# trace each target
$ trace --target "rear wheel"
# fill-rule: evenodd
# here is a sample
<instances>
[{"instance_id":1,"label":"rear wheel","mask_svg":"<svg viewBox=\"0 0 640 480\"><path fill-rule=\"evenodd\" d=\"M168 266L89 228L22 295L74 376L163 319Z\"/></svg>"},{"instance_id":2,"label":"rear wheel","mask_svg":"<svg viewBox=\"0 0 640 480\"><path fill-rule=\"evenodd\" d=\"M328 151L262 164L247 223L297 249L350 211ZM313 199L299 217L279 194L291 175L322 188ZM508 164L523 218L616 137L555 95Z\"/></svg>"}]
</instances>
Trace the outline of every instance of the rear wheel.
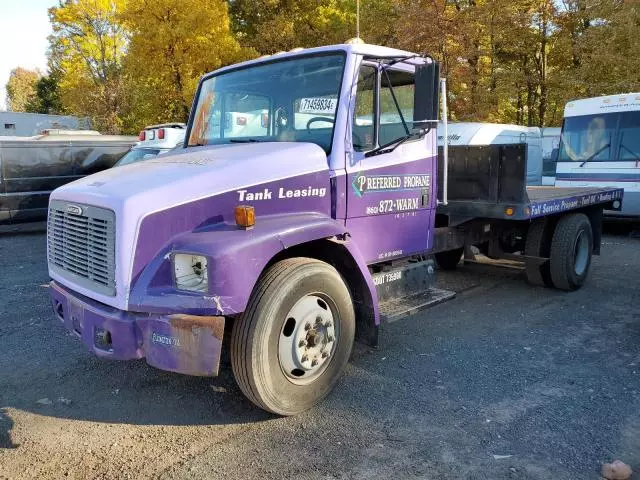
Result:
<instances>
[{"instance_id":1,"label":"rear wheel","mask_svg":"<svg viewBox=\"0 0 640 480\"><path fill-rule=\"evenodd\" d=\"M556 288L568 291L577 290L583 285L588 275L593 249L593 235L591 225L587 215L577 213L561 217L555 228L551 244L550 263L550 273L553 284Z\"/></svg>"},{"instance_id":2,"label":"rear wheel","mask_svg":"<svg viewBox=\"0 0 640 480\"><path fill-rule=\"evenodd\" d=\"M540 218L533 221L528 230L525 245L525 255L533 257L538 257L549 258L551 249L552 229L551 221L550 223L547 218ZM542 263L532 260L525 260L525 272L527 280L531 285L547 286L552 287L553 285L551 278L549 262Z\"/></svg>"},{"instance_id":3,"label":"rear wheel","mask_svg":"<svg viewBox=\"0 0 640 480\"><path fill-rule=\"evenodd\" d=\"M435 258L437 265L441 268L445 270L452 270L456 269L461 260L464 249L463 247L457 249L448 251L441 252L435 253Z\"/></svg>"},{"instance_id":4,"label":"rear wheel","mask_svg":"<svg viewBox=\"0 0 640 480\"><path fill-rule=\"evenodd\" d=\"M254 404L268 411L281 415L293 415L309 409L328 394L342 374L350 356L355 332L355 315L350 293L342 278L335 268L318 260L303 258L282 260L272 266L259 281L249 301L246 312L235 323L232 334L231 351L233 372L242 391Z\"/></svg>"}]
</instances>

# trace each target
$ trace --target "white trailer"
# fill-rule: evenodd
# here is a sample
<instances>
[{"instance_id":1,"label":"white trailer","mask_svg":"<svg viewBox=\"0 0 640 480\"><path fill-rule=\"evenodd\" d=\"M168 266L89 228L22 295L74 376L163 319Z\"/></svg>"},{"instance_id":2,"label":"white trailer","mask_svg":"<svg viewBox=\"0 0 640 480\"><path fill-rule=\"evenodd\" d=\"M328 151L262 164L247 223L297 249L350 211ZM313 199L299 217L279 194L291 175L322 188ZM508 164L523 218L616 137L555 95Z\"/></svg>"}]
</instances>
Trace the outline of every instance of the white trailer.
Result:
<instances>
[{"instance_id":1,"label":"white trailer","mask_svg":"<svg viewBox=\"0 0 640 480\"><path fill-rule=\"evenodd\" d=\"M501 145L527 144L527 185L542 185L542 149L541 145L542 139L541 129L537 127L528 127L510 124L506 124L471 122L448 122L448 145L452 146L461 145ZM438 143L442 147L444 139L442 124L439 124Z\"/></svg>"}]
</instances>

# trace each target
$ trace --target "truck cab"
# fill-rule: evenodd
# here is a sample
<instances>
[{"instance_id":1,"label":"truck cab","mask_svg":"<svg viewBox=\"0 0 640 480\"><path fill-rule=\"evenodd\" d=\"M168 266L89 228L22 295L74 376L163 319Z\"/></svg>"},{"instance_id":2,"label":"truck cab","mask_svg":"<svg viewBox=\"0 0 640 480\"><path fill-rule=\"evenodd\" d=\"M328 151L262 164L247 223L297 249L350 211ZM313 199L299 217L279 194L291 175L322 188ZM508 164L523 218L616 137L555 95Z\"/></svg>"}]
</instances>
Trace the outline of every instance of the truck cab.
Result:
<instances>
[{"instance_id":1,"label":"truck cab","mask_svg":"<svg viewBox=\"0 0 640 480\"><path fill-rule=\"evenodd\" d=\"M597 192L574 199L558 195L528 203L522 147L499 153L484 147L471 159L455 157L451 174L462 186L449 201L447 194L447 148L439 162L437 140L440 83L438 65L430 56L356 42L282 53L222 68L203 77L198 85L182 150L87 177L54 191L49 204L48 256L52 304L56 317L98 357L121 360L143 358L157 368L192 375L217 376L225 329L232 332L229 347L235 377L243 393L260 408L284 416L308 409L330 393L348 362L354 338L375 345L380 322L394 320L455 295L434 287L435 261L446 267L455 266L466 243L500 242L511 256L523 243L531 218L552 212L559 218L544 224L527 261L544 282L548 262L554 285L567 290L579 288L586 277L592 252L598 248L597 215L580 214L567 223L560 219L563 209L592 207L599 202L620 202L619 192ZM564 237L580 237L580 249L558 244L551 258L545 249L556 222ZM438 189L438 169L444 177ZM495 180L495 174L515 176ZM569 270L578 261L581 270Z\"/></svg>"}]
</instances>

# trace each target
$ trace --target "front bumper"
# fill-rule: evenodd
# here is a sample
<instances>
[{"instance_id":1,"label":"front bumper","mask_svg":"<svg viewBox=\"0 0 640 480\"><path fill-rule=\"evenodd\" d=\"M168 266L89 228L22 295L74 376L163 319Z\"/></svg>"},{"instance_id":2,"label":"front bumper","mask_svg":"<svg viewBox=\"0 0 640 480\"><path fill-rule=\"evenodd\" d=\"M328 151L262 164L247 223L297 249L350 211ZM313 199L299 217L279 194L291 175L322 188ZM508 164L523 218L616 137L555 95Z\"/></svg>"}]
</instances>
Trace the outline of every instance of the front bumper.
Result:
<instances>
[{"instance_id":1,"label":"front bumper","mask_svg":"<svg viewBox=\"0 0 640 480\"><path fill-rule=\"evenodd\" d=\"M161 369L189 375L206 376L216 376L218 372L224 330L225 318L218 316L200 316L177 314L154 314L122 311L92 300L68 290L53 280L50 285L52 305L57 318L63 322L67 330L79 338L98 357L116 360L127 360L145 358L148 364Z\"/></svg>"}]
</instances>

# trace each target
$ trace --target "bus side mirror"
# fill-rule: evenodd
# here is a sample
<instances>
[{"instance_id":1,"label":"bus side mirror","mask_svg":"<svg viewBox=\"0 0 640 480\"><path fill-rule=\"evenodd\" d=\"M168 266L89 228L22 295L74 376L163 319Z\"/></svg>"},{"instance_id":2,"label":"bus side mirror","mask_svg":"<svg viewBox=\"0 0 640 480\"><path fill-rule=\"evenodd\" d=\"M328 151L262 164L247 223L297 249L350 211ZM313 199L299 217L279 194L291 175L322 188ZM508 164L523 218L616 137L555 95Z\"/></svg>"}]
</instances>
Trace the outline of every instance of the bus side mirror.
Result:
<instances>
[{"instance_id":1,"label":"bus side mirror","mask_svg":"<svg viewBox=\"0 0 640 480\"><path fill-rule=\"evenodd\" d=\"M415 67L414 103L413 124L415 129L425 129L436 124L438 120L439 106L439 64L433 61Z\"/></svg>"},{"instance_id":2,"label":"bus side mirror","mask_svg":"<svg viewBox=\"0 0 640 480\"><path fill-rule=\"evenodd\" d=\"M555 163L557 163L559 154L559 150L558 148L554 148L551 153L551 161Z\"/></svg>"}]
</instances>

